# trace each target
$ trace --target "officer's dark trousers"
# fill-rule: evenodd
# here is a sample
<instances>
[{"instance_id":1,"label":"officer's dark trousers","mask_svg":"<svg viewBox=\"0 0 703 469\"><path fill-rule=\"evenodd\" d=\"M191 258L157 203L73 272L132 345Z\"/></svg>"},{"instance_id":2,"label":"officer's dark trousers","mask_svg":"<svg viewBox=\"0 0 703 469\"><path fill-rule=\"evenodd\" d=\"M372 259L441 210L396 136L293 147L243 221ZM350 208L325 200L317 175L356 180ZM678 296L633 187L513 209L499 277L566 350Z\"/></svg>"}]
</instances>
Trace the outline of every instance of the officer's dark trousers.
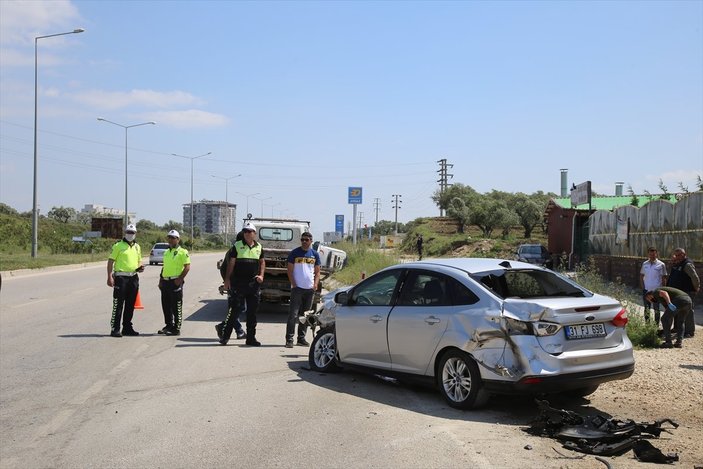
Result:
<instances>
[{"instance_id":1,"label":"officer's dark trousers","mask_svg":"<svg viewBox=\"0 0 703 469\"><path fill-rule=\"evenodd\" d=\"M113 299L113 307L111 319L111 330L115 331L119 331L121 322L123 326L123 330L131 330L135 303L137 294L139 289L139 279L137 274L133 276L114 276Z\"/></svg>"},{"instance_id":2,"label":"officer's dark trousers","mask_svg":"<svg viewBox=\"0 0 703 469\"><path fill-rule=\"evenodd\" d=\"M228 314L225 320L225 326L223 332L223 338L229 339L230 338L237 319L246 307L246 325L247 341L255 340L257 321L256 315L260 301L260 290L258 282L255 286L245 285L232 285L230 292L230 302L231 306L228 310Z\"/></svg>"},{"instance_id":3,"label":"officer's dark trousers","mask_svg":"<svg viewBox=\"0 0 703 469\"><path fill-rule=\"evenodd\" d=\"M161 280L161 303L164 317L165 325L169 327L175 327L176 330L180 330L182 322L182 311L183 285L177 286L175 280Z\"/></svg>"},{"instance_id":4,"label":"officer's dark trousers","mask_svg":"<svg viewBox=\"0 0 703 469\"><path fill-rule=\"evenodd\" d=\"M681 342L683 337L684 320L686 316L691 310L691 306L690 305L679 306L675 312L673 312L667 308L661 318L664 334L665 343L671 343L671 328L673 324L677 342Z\"/></svg>"}]
</instances>

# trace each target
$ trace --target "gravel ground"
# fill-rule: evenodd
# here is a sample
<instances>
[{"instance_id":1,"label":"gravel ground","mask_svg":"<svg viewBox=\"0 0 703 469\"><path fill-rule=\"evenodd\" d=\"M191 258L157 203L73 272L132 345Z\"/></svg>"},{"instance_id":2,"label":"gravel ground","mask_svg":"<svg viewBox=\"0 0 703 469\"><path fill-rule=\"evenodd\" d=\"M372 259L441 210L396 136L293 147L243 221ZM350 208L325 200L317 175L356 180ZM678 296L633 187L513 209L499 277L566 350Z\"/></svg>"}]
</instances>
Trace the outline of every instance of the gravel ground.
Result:
<instances>
[{"instance_id":1,"label":"gravel ground","mask_svg":"<svg viewBox=\"0 0 703 469\"><path fill-rule=\"evenodd\" d=\"M649 440L664 453L678 453L679 459L675 466L689 468L703 468L703 327L697 325L695 338L684 339L684 347L680 349L653 349L635 350L636 370L631 378L604 384L593 394L587 398L588 403L582 407L621 420L633 420L637 422L652 422L668 417L681 425L668 434L663 432L659 439ZM560 458L552 449L539 445L548 460L547 466L573 469L606 467L591 455L580 460ZM634 458L634 453L630 451L620 456L606 458L613 468L657 467L652 464L641 463ZM555 440L553 446L570 458L579 454L560 448Z\"/></svg>"}]
</instances>

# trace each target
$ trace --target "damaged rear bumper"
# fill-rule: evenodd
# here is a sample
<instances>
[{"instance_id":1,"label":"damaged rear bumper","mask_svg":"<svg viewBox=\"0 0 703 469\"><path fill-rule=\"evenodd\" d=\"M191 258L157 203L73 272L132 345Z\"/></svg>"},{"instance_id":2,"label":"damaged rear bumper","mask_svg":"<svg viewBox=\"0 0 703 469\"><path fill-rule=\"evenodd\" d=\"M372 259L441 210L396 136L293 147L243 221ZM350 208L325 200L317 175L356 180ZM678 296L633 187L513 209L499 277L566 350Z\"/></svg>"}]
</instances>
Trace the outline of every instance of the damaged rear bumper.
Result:
<instances>
[{"instance_id":1,"label":"damaged rear bumper","mask_svg":"<svg viewBox=\"0 0 703 469\"><path fill-rule=\"evenodd\" d=\"M487 391L500 394L529 394L556 393L598 385L608 381L626 379L634 373L634 363L625 365L599 370L551 376L525 376L516 382L511 382L491 380L484 380L484 386Z\"/></svg>"}]
</instances>

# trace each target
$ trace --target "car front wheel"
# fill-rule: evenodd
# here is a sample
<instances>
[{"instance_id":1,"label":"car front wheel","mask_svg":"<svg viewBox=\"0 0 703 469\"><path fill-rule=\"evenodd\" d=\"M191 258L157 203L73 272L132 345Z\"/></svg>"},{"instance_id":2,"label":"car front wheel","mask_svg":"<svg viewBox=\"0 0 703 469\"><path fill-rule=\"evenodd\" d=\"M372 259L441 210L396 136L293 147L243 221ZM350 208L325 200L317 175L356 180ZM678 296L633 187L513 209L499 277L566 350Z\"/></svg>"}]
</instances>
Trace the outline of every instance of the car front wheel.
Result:
<instances>
[{"instance_id":1,"label":"car front wheel","mask_svg":"<svg viewBox=\"0 0 703 469\"><path fill-rule=\"evenodd\" d=\"M487 401L489 394L483 387L477 365L469 355L459 350L449 350L442 358L438 370L438 382L440 393L451 407L462 409L470 409L479 407Z\"/></svg>"},{"instance_id":2,"label":"car front wheel","mask_svg":"<svg viewBox=\"0 0 703 469\"><path fill-rule=\"evenodd\" d=\"M337 354L336 341L334 329L321 329L314 339L309 350L309 364L312 370L323 372L335 372L340 370L337 360Z\"/></svg>"}]
</instances>

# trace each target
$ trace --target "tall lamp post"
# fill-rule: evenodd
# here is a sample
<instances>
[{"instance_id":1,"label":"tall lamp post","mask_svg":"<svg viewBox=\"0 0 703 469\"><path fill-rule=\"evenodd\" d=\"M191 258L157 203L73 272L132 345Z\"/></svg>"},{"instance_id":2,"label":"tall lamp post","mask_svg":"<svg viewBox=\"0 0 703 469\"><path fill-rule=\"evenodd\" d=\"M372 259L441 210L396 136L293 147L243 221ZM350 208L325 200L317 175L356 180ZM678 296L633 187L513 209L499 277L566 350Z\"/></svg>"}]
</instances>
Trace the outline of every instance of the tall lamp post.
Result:
<instances>
[{"instance_id":1,"label":"tall lamp post","mask_svg":"<svg viewBox=\"0 0 703 469\"><path fill-rule=\"evenodd\" d=\"M274 218L274 207L281 205L280 201L279 203L271 204L271 217Z\"/></svg>"},{"instance_id":2,"label":"tall lamp post","mask_svg":"<svg viewBox=\"0 0 703 469\"><path fill-rule=\"evenodd\" d=\"M125 208L124 223L123 230L129 224L128 205L128 129L135 127L146 125L155 125L156 123L152 121L130 125L126 125L120 124L100 117L96 118L99 121L105 122L121 127L125 130L125 204Z\"/></svg>"},{"instance_id":3,"label":"tall lamp post","mask_svg":"<svg viewBox=\"0 0 703 469\"><path fill-rule=\"evenodd\" d=\"M246 196L246 212L245 216L248 216L249 212L249 197L253 197L260 194L260 193L247 194L239 192L235 192L238 193L238 194Z\"/></svg>"},{"instance_id":4,"label":"tall lamp post","mask_svg":"<svg viewBox=\"0 0 703 469\"><path fill-rule=\"evenodd\" d=\"M35 37L35 51L34 74L34 117L33 168L33 197L32 220L32 243L31 254L32 258L36 258L38 254L38 193L37 189L38 159L37 131L38 97L38 40L41 39L65 35L81 33L86 31L80 27L72 31L61 33Z\"/></svg>"},{"instance_id":5,"label":"tall lamp post","mask_svg":"<svg viewBox=\"0 0 703 469\"><path fill-rule=\"evenodd\" d=\"M224 233L225 237L225 246L228 242L228 235L229 215L228 190L228 184L229 180L242 176L241 174L237 174L228 178L214 175L212 177L225 180L226 194L225 200L226 204L225 229Z\"/></svg>"},{"instance_id":6,"label":"tall lamp post","mask_svg":"<svg viewBox=\"0 0 703 469\"><path fill-rule=\"evenodd\" d=\"M194 250L194 208L193 185L193 164L194 160L212 154L209 151L208 153L193 157L186 156L173 153L172 152L172 156L180 157L181 158L190 159L191 163L190 205L190 230L191 250Z\"/></svg>"},{"instance_id":7,"label":"tall lamp post","mask_svg":"<svg viewBox=\"0 0 703 469\"><path fill-rule=\"evenodd\" d=\"M256 199L261 201L261 216L263 219L264 215L264 201L272 198L272 196L268 196L270 197L263 198L253 197Z\"/></svg>"}]
</instances>

